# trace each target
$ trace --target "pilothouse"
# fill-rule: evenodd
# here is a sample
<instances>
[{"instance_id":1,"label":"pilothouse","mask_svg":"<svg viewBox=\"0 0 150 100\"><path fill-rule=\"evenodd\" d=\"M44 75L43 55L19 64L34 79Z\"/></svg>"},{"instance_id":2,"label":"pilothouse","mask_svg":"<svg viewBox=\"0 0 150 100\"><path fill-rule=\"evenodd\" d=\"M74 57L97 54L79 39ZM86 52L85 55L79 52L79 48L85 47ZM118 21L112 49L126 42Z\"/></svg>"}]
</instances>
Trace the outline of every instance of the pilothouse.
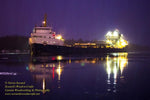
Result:
<instances>
[{"instance_id":1,"label":"pilothouse","mask_svg":"<svg viewBox=\"0 0 150 100\"><path fill-rule=\"evenodd\" d=\"M64 42L61 36L62 35L56 35L56 32L52 31L52 28L51 27L47 27L46 22L47 24L46 19L46 17L44 18L45 20L43 21L43 25L40 27L36 27L34 28L32 34L31 32L31 37L29 39L29 43L30 45L34 44L38 44L51 45L56 45L63 46L64 44Z\"/></svg>"}]
</instances>

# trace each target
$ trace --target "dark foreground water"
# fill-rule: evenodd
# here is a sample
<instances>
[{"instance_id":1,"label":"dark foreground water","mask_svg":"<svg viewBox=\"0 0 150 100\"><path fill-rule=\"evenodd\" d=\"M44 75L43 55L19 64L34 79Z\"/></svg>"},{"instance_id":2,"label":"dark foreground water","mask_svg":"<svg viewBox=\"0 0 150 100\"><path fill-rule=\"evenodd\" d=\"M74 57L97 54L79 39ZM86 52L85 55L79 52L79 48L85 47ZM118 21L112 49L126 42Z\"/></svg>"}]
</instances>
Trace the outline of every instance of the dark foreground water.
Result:
<instances>
[{"instance_id":1,"label":"dark foreground water","mask_svg":"<svg viewBox=\"0 0 150 100\"><path fill-rule=\"evenodd\" d=\"M98 56L71 56L63 57L65 56L31 57L28 55L20 55L16 54L0 55L0 95L1 100L9 100L13 99L18 100L25 100L29 99L36 100L150 100L150 53L135 53L117 53L109 54Z\"/></svg>"}]
</instances>

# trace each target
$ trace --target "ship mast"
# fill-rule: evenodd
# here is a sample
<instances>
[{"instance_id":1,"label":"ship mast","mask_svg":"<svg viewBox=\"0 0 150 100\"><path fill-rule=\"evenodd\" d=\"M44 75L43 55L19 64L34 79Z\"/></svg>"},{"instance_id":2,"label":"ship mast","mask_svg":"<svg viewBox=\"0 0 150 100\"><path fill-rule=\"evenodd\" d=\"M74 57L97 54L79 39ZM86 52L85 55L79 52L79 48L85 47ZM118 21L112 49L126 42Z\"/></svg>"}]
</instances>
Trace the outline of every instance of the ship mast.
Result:
<instances>
[{"instance_id":1,"label":"ship mast","mask_svg":"<svg viewBox=\"0 0 150 100\"><path fill-rule=\"evenodd\" d=\"M47 14L44 15L43 27L46 27L47 25Z\"/></svg>"}]
</instances>

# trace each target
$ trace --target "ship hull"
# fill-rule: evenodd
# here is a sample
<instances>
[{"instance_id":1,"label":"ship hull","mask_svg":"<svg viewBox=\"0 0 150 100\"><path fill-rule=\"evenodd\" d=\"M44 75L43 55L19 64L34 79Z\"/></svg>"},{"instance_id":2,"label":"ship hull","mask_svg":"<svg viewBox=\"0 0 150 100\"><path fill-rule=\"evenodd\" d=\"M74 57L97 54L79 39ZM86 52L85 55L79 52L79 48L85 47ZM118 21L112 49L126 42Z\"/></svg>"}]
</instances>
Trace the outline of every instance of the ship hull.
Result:
<instances>
[{"instance_id":1,"label":"ship hull","mask_svg":"<svg viewBox=\"0 0 150 100\"><path fill-rule=\"evenodd\" d=\"M31 55L37 56L40 55L91 55L95 54L96 55L106 53L119 52L123 52L127 51L124 49L108 48L87 48L73 47L61 46L55 45L51 45L35 44L31 44L30 46L31 50L29 51L31 51Z\"/></svg>"}]
</instances>

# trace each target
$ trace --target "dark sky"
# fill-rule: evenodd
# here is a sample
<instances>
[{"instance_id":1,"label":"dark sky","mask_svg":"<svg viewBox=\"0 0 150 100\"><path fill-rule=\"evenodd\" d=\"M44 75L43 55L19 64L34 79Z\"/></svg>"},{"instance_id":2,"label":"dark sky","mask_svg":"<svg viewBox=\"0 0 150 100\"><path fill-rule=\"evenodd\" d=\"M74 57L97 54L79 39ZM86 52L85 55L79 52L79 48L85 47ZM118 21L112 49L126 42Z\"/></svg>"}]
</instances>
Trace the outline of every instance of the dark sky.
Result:
<instances>
[{"instance_id":1,"label":"dark sky","mask_svg":"<svg viewBox=\"0 0 150 100\"><path fill-rule=\"evenodd\" d=\"M150 1L148 0L0 0L0 36L9 35L17 35L30 36L30 33L35 25L35 24L40 25L43 19L44 14L47 13L48 17L48 24L53 27L54 31L58 33L63 33L63 37L66 39L72 38L77 39L81 38L85 40L94 40L92 39L102 40L104 39L104 35L110 30L119 29L121 33L123 33L126 39L131 43L136 43L141 44L150 45Z\"/></svg>"}]
</instances>

